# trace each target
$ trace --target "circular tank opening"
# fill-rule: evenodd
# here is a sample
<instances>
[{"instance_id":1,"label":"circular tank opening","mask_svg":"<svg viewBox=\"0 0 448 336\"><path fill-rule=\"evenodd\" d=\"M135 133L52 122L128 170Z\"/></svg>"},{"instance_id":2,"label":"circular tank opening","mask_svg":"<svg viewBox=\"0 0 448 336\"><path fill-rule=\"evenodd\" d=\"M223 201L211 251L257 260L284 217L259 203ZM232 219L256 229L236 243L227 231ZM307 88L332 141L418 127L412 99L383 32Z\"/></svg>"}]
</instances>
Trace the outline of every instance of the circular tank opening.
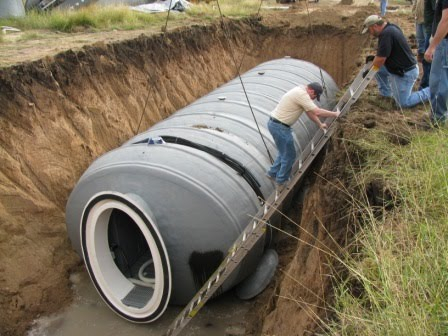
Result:
<instances>
[{"instance_id":1,"label":"circular tank opening","mask_svg":"<svg viewBox=\"0 0 448 336\"><path fill-rule=\"evenodd\" d=\"M145 206L141 206L141 198L137 201L132 197L120 194L103 194L92 198L85 209L81 221L81 244L84 258L90 276L97 290L108 305L117 313L130 321L143 323L154 321L165 311L170 297L171 287L171 277L168 256L163 242L155 224Z\"/></svg>"}]
</instances>

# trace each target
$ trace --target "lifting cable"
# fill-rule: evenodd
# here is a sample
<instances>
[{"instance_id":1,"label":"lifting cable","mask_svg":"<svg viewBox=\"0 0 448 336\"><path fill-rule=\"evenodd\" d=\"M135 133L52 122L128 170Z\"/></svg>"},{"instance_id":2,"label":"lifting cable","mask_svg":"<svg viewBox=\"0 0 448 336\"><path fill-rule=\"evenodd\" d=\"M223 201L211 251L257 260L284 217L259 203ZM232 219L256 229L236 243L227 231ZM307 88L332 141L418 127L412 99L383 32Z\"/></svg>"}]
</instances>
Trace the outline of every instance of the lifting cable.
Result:
<instances>
[{"instance_id":1,"label":"lifting cable","mask_svg":"<svg viewBox=\"0 0 448 336\"><path fill-rule=\"evenodd\" d=\"M310 29L313 40L314 42L316 39L312 23L309 9L308 4L308 0L305 0L306 7L307 11L307 15L309 23L309 29ZM325 94L327 94L327 90L326 85L323 74L322 69L320 66L318 66L319 68L321 79L322 84Z\"/></svg>"},{"instance_id":2,"label":"lifting cable","mask_svg":"<svg viewBox=\"0 0 448 336\"><path fill-rule=\"evenodd\" d=\"M219 0L216 0L217 5L219 12L222 26L231 55L237 74L241 84L252 115L258 131L270 160L271 164L273 163L273 158L268 148L260 129L259 125L257 121L252 107L245 87L241 77L240 70L245 54L244 53L240 65L238 66L233 50L230 44L230 36L227 31L226 26L224 22L223 15L219 4ZM260 4L257 15L259 14L263 0L260 0Z\"/></svg>"},{"instance_id":3,"label":"lifting cable","mask_svg":"<svg viewBox=\"0 0 448 336\"><path fill-rule=\"evenodd\" d=\"M147 95L146 97L144 106L140 116L139 123L134 135L137 135L139 131L146 108L148 103L151 90L148 89ZM170 13L171 10L172 0L170 0L168 11L165 22L165 25L162 29L162 34L163 32L162 39L162 45L165 41L165 37L167 30L167 26ZM148 74L149 76L149 80L147 81L151 83L152 88L154 88L154 85L155 81L151 73L151 71L150 70Z\"/></svg>"},{"instance_id":4,"label":"lifting cable","mask_svg":"<svg viewBox=\"0 0 448 336\"><path fill-rule=\"evenodd\" d=\"M230 37L227 31L226 26L224 22L223 15L219 4L219 0L216 0L217 6L219 11L221 22L226 39L237 74L241 84L252 115L257 128L271 163L273 163L273 158L268 148L260 129L259 125L257 121L252 107L245 87L241 77L240 71L244 58L246 54L244 54L239 65L238 65L234 55L233 50L230 44ZM149 89L146 97L145 102L135 134L136 135L138 134L142 121L149 99L150 93ZM172 0L170 2L164 28L162 29L163 33L163 38L162 42L166 41L165 40L165 36L167 31L167 26L170 13L171 9ZM256 15L258 19L261 8L263 0L260 0L260 5ZM150 71L149 75L151 83L154 84L155 82Z\"/></svg>"},{"instance_id":5,"label":"lifting cable","mask_svg":"<svg viewBox=\"0 0 448 336\"><path fill-rule=\"evenodd\" d=\"M263 0L261 0L260 3L260 5L255 16L257 20L261 20L260 13L261 8L262 6ZM238 72L240 72L244 59L247 54L245 53L244 53L241 59L241 61L238 67Z\"/></svg>"}]
</instances>

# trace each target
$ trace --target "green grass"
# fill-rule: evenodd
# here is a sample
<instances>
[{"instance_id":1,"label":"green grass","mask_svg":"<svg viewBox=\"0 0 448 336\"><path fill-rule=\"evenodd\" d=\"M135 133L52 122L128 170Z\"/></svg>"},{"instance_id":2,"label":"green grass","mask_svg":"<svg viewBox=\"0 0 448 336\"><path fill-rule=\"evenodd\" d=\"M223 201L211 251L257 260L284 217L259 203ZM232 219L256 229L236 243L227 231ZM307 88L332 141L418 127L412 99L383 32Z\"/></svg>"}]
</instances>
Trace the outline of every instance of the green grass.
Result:
<instances>
[{"instance_id":1,"label":"green grass","mask_svg":"<svg viewBox=\"0 0 448 336\"><path fill-rule=\"evenodd\" d=\"M54 10L50 12L43 12L31 11L25 17L17 18L0 19L0 25L6 25L15 27L24 31L31 30L39 30L44 29L69 33L81 29L103 30L122 29L136 29L159 24L164 21L167 15L157 14L147 14L133 11L124 6L103 7L90 6L76 11L70 11Z\"/></svg>"},{"instance_id":2,"label":"green grass","mask_svg":"<svg viewBox=\"0 0 448 336\"><path fill-rule=\"evenodd\" d=\"M364 141L357 144L364 153L369 153L365 167L361 173L356 173L358 186L365 186L373 179L382 179L384 184L392 193L392 203L396 205L391 209L374 212L364 200L353 200L357 218L361 212L362 229L356 237L354 251L344 261L350 275L338 287L335 307L337 319L329 328L329 334L353 336L358 335L376 336L383 335L448 335L448 151L448 129L414 134L408 146L393 146L380 134L374 131L369 134Z\"/></svg>"},{"instance_id":3,"label":"green grass","mask_svg":"<svg viewBox=\"0 0 448 336\"><path fill-rule=\"evenodd\" d=\"M134 11L128 7L123 5L100 7L92 5L76 11L62 10L57 9L47 12L29 11L25 17L20 17L4 18L0 19L0 26L10 26L18 28L23 31L44 29L69 33L87 29L97 31L103 31L116 29L125 30L147 28L156 26L159 27L164 24L167 17L167 13L157 13L151 14ZM169 21L182 22L189 19L197 19L209 21L220 17L220 13L216 1L213 1L208 4L203 2L193 5L191 9L183 13L171 12ZM238 18L256 14L260 5L260 0L243 0L239 1L229 0L220 0L219 4L222 14L228 17Z\"/></svg>"},{"instance_id":4,"label":"green grass","mask_svg":"<svg viewBox=\"0 0 448 336\"><path fill-rule=\"evenodd\" d=\"M189 15L194 16L212 19L220 17L220 12L227 17L238 18L256 14L260 6L260 0L241 0L237 1L233 0L219 0L219 8L216 1L212 1L208 4L203 2L196 4L188 11ZM267 1L264 1L262 5L267 6Z\"/></svg>"}]
</instances>

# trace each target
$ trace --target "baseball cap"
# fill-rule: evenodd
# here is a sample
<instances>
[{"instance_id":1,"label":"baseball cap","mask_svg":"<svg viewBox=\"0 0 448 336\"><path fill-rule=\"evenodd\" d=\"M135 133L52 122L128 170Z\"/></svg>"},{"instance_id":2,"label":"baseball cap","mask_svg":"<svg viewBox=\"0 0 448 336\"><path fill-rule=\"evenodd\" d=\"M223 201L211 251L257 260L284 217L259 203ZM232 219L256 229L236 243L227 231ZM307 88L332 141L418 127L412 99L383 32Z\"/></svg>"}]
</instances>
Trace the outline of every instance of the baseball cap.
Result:
<instances>
[{"instance_id":1,"label":"baseball cap","mask_svg":"<svg viewBox=\"0 0 448 336\"><path fill-rule=\"evenodd\" d=\"M381 21L383 21L383 18L377 15L369 15L365 20L363 25L363 29L361 33L361 34L365 34L368 30L369 27L380 22Z\"/></svg>"},{"instance_id":2,"label":"baseball cap","mask_svg":"<svg viewBox=\"0 0 448 336\"><path fill-rule=\"evenodd\" d=\"M313 83L308 84L308 87L314 90L314 93L315 91L317 101L320 101L320 97L323 92L323 88L322 87L319 83L315 82L311 82Z\"/></svg>"}]
</instances>

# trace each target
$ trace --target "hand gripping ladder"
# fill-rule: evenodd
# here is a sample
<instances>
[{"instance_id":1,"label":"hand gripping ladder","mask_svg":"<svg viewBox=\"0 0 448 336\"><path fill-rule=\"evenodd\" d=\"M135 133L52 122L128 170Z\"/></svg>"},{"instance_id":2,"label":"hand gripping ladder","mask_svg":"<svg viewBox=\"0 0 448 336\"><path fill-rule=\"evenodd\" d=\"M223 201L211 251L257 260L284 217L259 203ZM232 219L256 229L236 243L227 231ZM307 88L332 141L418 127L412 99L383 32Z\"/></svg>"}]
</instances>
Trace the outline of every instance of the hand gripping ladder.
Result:
<instances>
[{"instance_id":1,"label":"hand gripping ladder","mask_svg":"<svg viewBox=\"0 0 448 336\"><path fill-rule=\"evenodd\" d=\"M263 205L234 243L230 248L226 256L215 272L211 276L204 285L176 318L164 335L167 336L174 336L179 334L182 330L198 312L224 282L265 232L267 223L292 189L302 178L307 169L333 133L335 128L334 118L327 118L326 121L328 127L327 131L319 130L301 154L294 166L291 181L284 190L279 193L274 192ZM369 63L364 66L346 92L335 107L333 111L340 111L342 116L349 110L351 105L357 100L376 72L377 71L372 68L363 79L363 72L368 70L371 64Z\"/></svg>"}]
</instances>

